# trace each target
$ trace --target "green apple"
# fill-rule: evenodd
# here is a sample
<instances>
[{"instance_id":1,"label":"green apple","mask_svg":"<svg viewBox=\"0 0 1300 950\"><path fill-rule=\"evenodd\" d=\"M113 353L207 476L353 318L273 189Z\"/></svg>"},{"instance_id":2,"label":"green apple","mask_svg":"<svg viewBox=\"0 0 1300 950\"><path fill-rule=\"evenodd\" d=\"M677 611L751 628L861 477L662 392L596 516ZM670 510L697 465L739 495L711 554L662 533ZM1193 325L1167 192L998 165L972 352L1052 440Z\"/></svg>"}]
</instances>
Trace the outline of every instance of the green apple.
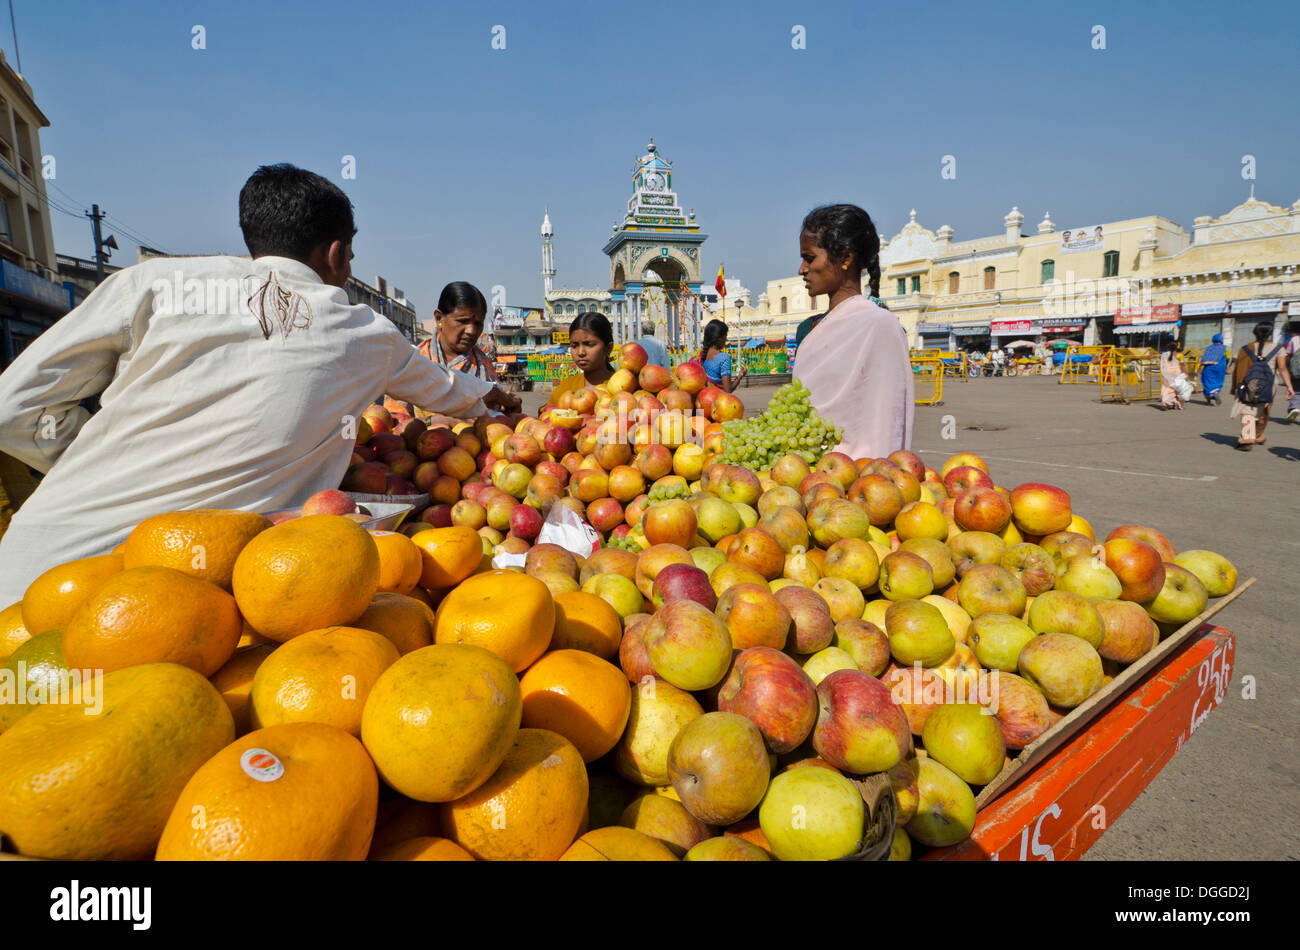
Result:
<instances>
[{"instance_id":1,"label":"green apple","mask_svg":"<svg viewBox=\"0 0 1300 950\"><path fill-rule=\"evenodd\" d=\"M1056 589L1075 593L1085 598L1119 599L1123 589L1123 585L1117 576L1100 558L1089 555L1080 555L1070 558L1056 580Z\"/></svg>"},{"instance_id":2,"label":"green apple","mask_svg":"<svg viewBox=\"0 0 1300 950\"><path fill-rule=\"evenodd\" d=\"M741 502L736 502L733 506L739 515L743 528L753 528L758 524L759 518L758 512L748 504Z\"/></svg>"},{"instance_id":3,"label":"green apple","mask_svg":"<svg viewBox=\"0 0 1300 950\"><path fill-rule=\"evenodd\" d=\"M884 627L889 638L891 651L896 661L903 666L911 666L917 662L928 668L940 665L954 653L956 643L941 612L932 605L913 600L899 602L890 607L886 614Z\"/></svg>"},{"instance_id":4,"label":"green apple","mask_svg":"<svg viewBox=\"0 0 1300 950\"><path fill-rule=\"evenodd\" d=\"M837 859L855 854L861 849L866 817L866 807L861 794L849 779L837 771L819 767L802 767L780 773L772 779L759 808L759 823L776 857L783 861L820 861Z\"/></svg>"},{"instance_id":5,"label":"green apple","mask_svg":"<svg viewBox=\"0 0 1300 950\"><path fill-rule=\"evenodd\" d=\"M975 800L970 786L948 768L931 757L919 758L919 798L916 815L905 826L910 837L921 844L932 847L943 847L956 844L968 838L976 822Z\"/></svg>"},{"instance_id":6,"label":"green apple","mask_svg":"<svg viewBox=\"0 0 1300 950\"><path fill-rule=\"evenodd\" d=\"M994 716L976 703L947 703L936 709L926 720L922 736L925 748L929 756L947 767L964 781L972 785L985 785L1002 770L1006 752L1002 733Z\"/></svg>"},{"instance_id":7,"label":"green apple","mask_svg":"<svg viewBox=\"0 0 1300 950\"><path fill-rule=\"evenodd\" d=\"M893 605L892 601L884 599L876 599L865 604L861 619L873 624L883 630L885 629L885 617L888 610Z\"/></svg>"},{"instance_id":8,"label":"green apple","mask_svg":"<svg viewBox=\"0 0 1300 950\"><path fill-rule=\"evenodd\" d=\"M720 711L706 713L687 724L675 738L669 749L667 764L671 783L681 802L691 814L701 821L713 825L727 825L737 822L754 810L763 798L767 788L771 770L763 735L755 724L742 715Z\"/></svg>"},{"instance_id":9,"label":"green apple","mask_svg":"<svg viewBox=\"0 0 1300 950\"><path fill-rule=\"evenodd\" d=\"M968 632L972 617L960 605L946 597L936 594L932 594L920 599L925 603L935 606L944 617L955 640L959 643L968 642Z\"/></svg>"},{"instance_id":10,"label":"green apple","mask_svg":"<svg viewBox=\"0 0 1300 950\"><path fill-rule=\"evenodd\" d=\"M1005 614L992 613L982 615L971 621L968 633L969 642L979 663L985 668L1013 672L1018 669L1018 658L1023 647L1037 635L1030 626L1018 618Z\"/></svg>"},{"instance_id":11,"label":"green apple","mask_svg":"<svg viewBox=\"0 0 1300 950\"><path fill-rule=\"evenodd\" d=\"M722 620L700 603L690 600L677 600L658 610L647 623L644 632L646 652L657 675L673 685L688 691L705 690L723 681L731 662L732 644L730 634Z\"/></svg>"},{"instance_id":12,"label":"green apple","mask_svg":"<svg viewBox=\"0 0 1300 950\"><path fill-rule=\"evenodd\" d=\"M607 573L593 575L582 585L581 590L595 595L606 601L623 619L645 610L645 601L635 583L630 579L620 574Z\"/></svg>"},{"instance_id":13,"label":"green apple","mask_svg":"<svg viewBox=\"0 0 1300 950\"><path fill-rule=\"evenodd\" d=\"M1175 556L1173 563L1189 571L1197 577L1205 587L1209 596L1214 597L1224 596L1235 588L1238 575L1237 569L1228 559L1212 551L1195 549L1183 551Z\"/></svg>"},{"instance_id":14,"label":"green apple","mask_svg":"<svg viewBox=\"0 0 1300 950\"><path fill-rule=\"evenodd\" d=\"M1079 637L1087 642L1095 649L1099 648L1103 640L1104 628L1101 617L1094 605L1079 594L1066 590L1049 590L1036 597L1029 608L1028 617L1029 625L1035 633L1068 633ZM1015 668L1011 667L1007 670L1013 673Z\"/></svg>"},{"instance_id":15,"label":"green apple","mask_svg":"<svg viewBox=\"0 0 1300 950\"><path fill-rule=\"evenodd\" d=\"M683 856L682 861L772 861L771 856L761 848L738 836L721 836L710 838L695 845Z\"/></svg>"},{"instance_id":16,"label":"green apple","mask_svg":"<svg viewBox=\"0 0 1300 950\"><path fill-rule=\"evenodd\" d=\"M1071 634L1053 632L1038 635L1022 649L1019 659L1019 674L1042 691L1053 706L1069 709L1079 705L1101 688L1104 674L1100 655L1088 642Z\"/></svg>"},{"instance_id":17,"label":"green apple","mask_svg":"<svg viewBox=\"0 0 1300 950\"><path fill-rule=\"evenodd\" d=\"M1176 564L1165 564L1166 575L1165 582L1159 594L1145 606L1150 616L1160 624L1181 625L1191 620L1204 610L1208 601L1208 590L1193 572Z\"/></svg>"},{"instance_id":18,"label":"green apple","mask_svg":"<svg viewBox=\"0 0 1300 950\"><path fill-rule=\"evenodd\" d=\"M910 861L912 853L910 838L902 827L894 830L894 837L891 844L890 861Z\"/></svg>"},{"instance_id":19,"label":"green apple","mask_svg":"<svg viewBox=\"0 0 1300 950\"><path fill-rule=\"evenodd\" d=\"M890 554L880 563L878 585L881 594L888 600L899 601L917 600L932 593L934 589L933 572L927 560L916 553L900 550Z\"/></svg>"},{"instance_id":20,"label":"green apple","mask_svg":"<svg viewBox=\"0 0 1300 950\"><path fill-rule=\"evenodd\" d=\"M689 693L659 679L649 679L633 688L628 722L612 756L612 763L616 772L624 778L639 785L654 786L666 785L669 781L667 762L669 748L679 732L691 721L704 714L700 703Z\"/></svg>"},{"instance_id":21,"label":"green apple","mask_svg":"<svg viewBox=\"0 0 1300 950\"><path fill-rule=\"evenodd\" d=\"M829 646L803 659L801 665L804 671L811 679L815 685L831 673L840 670L858 670L859 668L852 655L845 650L834 646Z\"/></svg>"},{"instance_id":22,"label":"green apple","mask_svg":"<svg viewBox=\"0 0 1300 950\"><path fill-rule=\"evenodd\" d=\"M741 528L741 516L736 506L719 498L713 497L702 497L695 507L697 522L697 529L700 535L712 544L729 535L738 533Z\"/></svg>"},{"instance_id":23,"label":"green apple","mask_svg":"<svg viewBox=\"0 0 1300 950\"><path fill-rule=\"evenodd\" d=\"M726 555L716 547L693 547L689 552L696 567L711 575L716 568L726 561Z\"/></svg>"}]
</instances>

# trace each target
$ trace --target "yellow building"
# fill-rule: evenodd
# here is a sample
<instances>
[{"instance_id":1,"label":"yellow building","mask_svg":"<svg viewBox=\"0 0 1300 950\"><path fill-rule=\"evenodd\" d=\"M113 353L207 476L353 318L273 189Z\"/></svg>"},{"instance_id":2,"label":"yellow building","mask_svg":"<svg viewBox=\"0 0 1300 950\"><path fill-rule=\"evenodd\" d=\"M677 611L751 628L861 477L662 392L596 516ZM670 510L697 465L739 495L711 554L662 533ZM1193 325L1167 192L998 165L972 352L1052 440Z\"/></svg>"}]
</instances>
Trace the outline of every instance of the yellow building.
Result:
<instances>
[{"instance_id":1,"label":"yellow building","mask_svg":"<svg viewBox=\"0 0 1300 950\"><path fill-rule=\"evenodd\" d=\"M1190 233L1173 220L1157 215L1059 228L1046 213L1031 235L1022 234L1023 214L1015 207L1004 217L1002 232L957 242L947 224L932 231L918 223L916 212L894 237L881 243L881 297L904 325L913 346L981 350L1019 340L1048 343L1063 339L1086 343L1152 343L1161 334L1176 333L1186 345L1201 348L1219 331L1229 346L1244 344L1256 322L1272 321L1277 339L1287 318L1300 319L1300 200L1286 209L1251 198L1219 217L1198 216ZM802 319L826 309L826 299L811 302L799 276L770 281L755 311L741 311L745 333L792 333Z\"/></svg>"}]
</instances>

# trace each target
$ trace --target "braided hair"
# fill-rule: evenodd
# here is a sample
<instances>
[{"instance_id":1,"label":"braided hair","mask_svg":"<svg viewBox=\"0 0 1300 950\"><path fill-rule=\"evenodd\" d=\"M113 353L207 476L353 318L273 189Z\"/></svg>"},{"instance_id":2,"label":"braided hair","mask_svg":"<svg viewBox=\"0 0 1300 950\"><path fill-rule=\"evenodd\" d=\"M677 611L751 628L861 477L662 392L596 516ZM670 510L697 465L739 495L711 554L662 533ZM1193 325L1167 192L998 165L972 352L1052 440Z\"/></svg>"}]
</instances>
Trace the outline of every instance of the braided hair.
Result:
<instances>
[{"instance_id":1,"label":"braided hair","mask_svg":"<svg viewBox=\"0 0 1300 950\"><path fill-rule=\"evenodd\" d=\"M851 256L859 272L866 270L869 277L870 296L879 297L881 270L879 255L880 241L876 228L868 214L858 206L847 204L837 204L817 207L803 219L802 229L813 235L817 242L834 260L847 261Z\"/></svg>"}]
</instances>

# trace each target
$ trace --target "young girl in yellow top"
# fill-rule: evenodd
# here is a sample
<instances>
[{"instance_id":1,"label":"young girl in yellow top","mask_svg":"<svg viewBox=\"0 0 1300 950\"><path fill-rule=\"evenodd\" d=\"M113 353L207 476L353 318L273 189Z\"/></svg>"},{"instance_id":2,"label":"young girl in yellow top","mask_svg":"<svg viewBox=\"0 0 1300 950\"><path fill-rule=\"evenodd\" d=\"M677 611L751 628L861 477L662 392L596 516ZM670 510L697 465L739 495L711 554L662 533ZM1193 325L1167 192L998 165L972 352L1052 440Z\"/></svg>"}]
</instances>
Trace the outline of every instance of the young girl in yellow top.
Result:
<instances>
[{"instance_id":1,"label":"young girl in yellow top","mask_svg":"<svg viewBox=\"0 0 1300 950\"><path fill-rule=\"evenodd\" d=\"M595 311L580 313L571 323L569 329L569 348L575 364L580 372L559 382L550 395L549 402L554 403L564 393L590 386L594 387L603 384L613 375L614 369L610 361L613 348L612 326L604 315Z\"/></svg>"}]
</instances>

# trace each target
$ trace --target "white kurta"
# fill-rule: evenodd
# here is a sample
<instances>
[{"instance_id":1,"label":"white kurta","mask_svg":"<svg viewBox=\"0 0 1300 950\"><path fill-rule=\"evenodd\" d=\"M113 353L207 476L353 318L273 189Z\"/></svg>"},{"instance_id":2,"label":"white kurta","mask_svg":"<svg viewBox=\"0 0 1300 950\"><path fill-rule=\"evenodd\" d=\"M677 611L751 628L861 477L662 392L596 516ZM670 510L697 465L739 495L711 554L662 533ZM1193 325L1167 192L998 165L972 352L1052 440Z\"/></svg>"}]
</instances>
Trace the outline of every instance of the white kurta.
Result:
<instances>
[{"instance_id":1,"label":"white kurta","mask_svg":"<svg viewBox=\"0 0 1300 950\"><path fill-rule=\"evenodd\" d=\"M426 409L460 417L477 416L492 385L422 357L387 318L364 306L350 304L344 290L323 283L308 265L280 257L222 257L155 259L111 275L77 308L32 343L0 377L0 450L48 474L15 516L0 543L0 608L20 599L30 580L58 562L109 552L144 518L167 511L207 507L267 511L297 506L316 491L337 486L348 465L355 435L349 424L372 401L386 393ZM77 402L98 392L102 408L91 418Z\"/></svg>"},{"instance_id":2,"label":"white kurta","mask_svg":"<svg viewBox=\"0 0 1300 950\"><path fill-rule=\"evenodd\" d=\"M803 340L796 355L795 373L810 391L810 402L820 416L843 428L843 440L835 449L854 458L878 458L900 449L911 449L914 414L914 386L906 333L895 315L857 294L833 308Z\"/></svg>"}]
</instances>

